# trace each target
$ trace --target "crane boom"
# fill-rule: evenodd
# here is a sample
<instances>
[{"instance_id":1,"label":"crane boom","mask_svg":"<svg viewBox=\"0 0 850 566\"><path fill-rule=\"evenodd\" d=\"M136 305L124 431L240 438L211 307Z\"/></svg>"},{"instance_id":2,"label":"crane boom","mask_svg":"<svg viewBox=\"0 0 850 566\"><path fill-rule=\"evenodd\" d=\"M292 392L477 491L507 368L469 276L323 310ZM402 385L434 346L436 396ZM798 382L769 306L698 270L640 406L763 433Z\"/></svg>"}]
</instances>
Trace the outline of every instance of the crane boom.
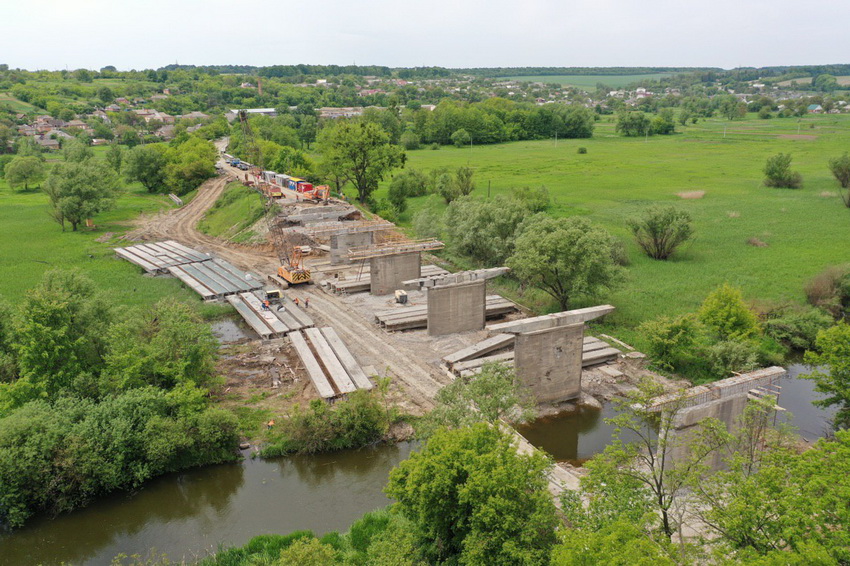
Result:
<instances>
[{"instance_id":1,"label":"crane boom","mask_svg":"<svg viewBox=\"0 0 850 566\"><path fill-rule=\"evenodd\" d=\"M303 266L303 254L300 246L293 245L289 236L292 232L282 228L276 220L276 206L268 186L262 179L263 163L262 154L251 129L246 111L240 109L239 117L248 153L255 167L252 172L257 180L255 187L264 199L264 214L268 230L269 239L279 260L278 275L291 284L306 283L311 281L310 271Z\"/></svg>"}]
</instances>

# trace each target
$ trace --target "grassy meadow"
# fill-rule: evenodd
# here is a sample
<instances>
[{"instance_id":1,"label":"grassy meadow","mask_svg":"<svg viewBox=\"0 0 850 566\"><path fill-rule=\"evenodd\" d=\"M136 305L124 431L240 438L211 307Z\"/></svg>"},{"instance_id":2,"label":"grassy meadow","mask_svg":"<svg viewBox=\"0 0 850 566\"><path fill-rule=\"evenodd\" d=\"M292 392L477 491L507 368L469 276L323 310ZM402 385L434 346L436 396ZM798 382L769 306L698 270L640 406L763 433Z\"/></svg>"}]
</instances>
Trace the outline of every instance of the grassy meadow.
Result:
<instances>
[{"instance_id":1,"label":"grassy meadow","mask_svg":"<svg viewBox=\"0 0 850 566\"><path fill-rule=\"evenodd\" d=\"M674 75L675 73L655 73L651 74L613 75L544 75L499 77L499 80L511 80L533 82L539 82L549 84L558 84L585 89L595 90L597 84L601 83L614 88L620 88L642 80L654 80Z\"/></svg>"},{"instance_id":2,"label":"grassy meadow","mask_svg":"<svg viewBox=\"0 0 850 566\"><path fill-rule=\"evenodd\" d=\"M255 234L249 228L262 218L264 213L264 207L263 198L255 191L238 182L231 182L213 206L207 212L198 224L198 229L207 235L229 239L235 242L244 242L250 240Z\"/></svg>"},{"instance_id":3,"label":"grassy meadow","mask_svg":"<svg viewBox=\"0 0 850 566\"><path fill-rule=\"evenodd\" d=\"M453 147L408 152L408 166L427 170L437 167L472 166L479 196L506 194L520 187L546 185L554 202L549 212L555 216L586 215L626 242L630 261L628 280L621 289L603 298L618 307L610 321L628 337L639 322L662 315L673 315L695 309L712 289L725 282L740 286L748 300L768 303L804 302L804 282L827 266L850 262L846 241L850 236L850 210L844 207L837 193L837 185L827 167L827 160L850 150L850 116L830 115L783 119L734 121L707 120L680 130L676 135L628 139L614 134L612 117L603 117L592 139L523 142L458 149ZM693 214L696 234L669 262L647 259L632 240L625 221L653 203L675 204ZM764 160L780 151L793 154L792 167L803 175L804 183L800 190L766 188L762 185ZM401 219L409 222L413 212L426 207L441 209L446 207L436 195L410 199L410 211ZM556 305L532 293L523 301L539 308L554 310ZM705 191L703 198L681 198L678 193ZM754 237L765 245L757 248L747 242ZM587 154L577 154L578 147L587 147ZM376 196L385 196L386 182Z\"/></svg>"},{"instance_id":4,"label":"grassy meadow","mask_svg":"<svg viewBox=\"0 0 850 566\"><path fill-rule=\"evenodd\" d=\"M38 284L44 272L50 269L78 269L96 282L110 300L119 305L132 307L149 305L161 298L170 297L201 307L196 294L182 286L177 279L145 276L140 268L117 258L111 248L128 243L118 239L131 227L131 221L141 213L148 213L174 206L165 195L149 195L138 183L127 186L117 201L116 208L95 217L96 230L82 228L77 232L65 231L48 216L48 199L40 190L25 192L12 191L4 180L0 179L0 298L13 304L21 300L28 289ZM48 161L61 160L60 154L48 154ZM97 159L103 155L105 148L95 148Z\"/></svg>"}]
</instances>

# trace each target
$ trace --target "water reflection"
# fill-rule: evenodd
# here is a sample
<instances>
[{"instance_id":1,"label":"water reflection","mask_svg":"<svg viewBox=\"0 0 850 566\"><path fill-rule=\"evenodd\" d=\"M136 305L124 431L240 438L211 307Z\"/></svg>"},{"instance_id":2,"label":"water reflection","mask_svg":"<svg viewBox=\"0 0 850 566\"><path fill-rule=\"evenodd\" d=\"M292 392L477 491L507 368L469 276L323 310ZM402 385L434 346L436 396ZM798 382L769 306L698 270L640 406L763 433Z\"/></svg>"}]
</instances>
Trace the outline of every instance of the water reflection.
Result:
<instances>
[{"instance_id":1,"label":"water reflection","mask_svg":"<svg viewBox=\"0 0 850 566\"><path fill-rule=\"evenodd\" d=\"M113 556L120 553L147 555L152 548L165 553L173 560L193 561L216 549L220 543L227 545L243 544L253 536L265 533L285 533L299 529L311 529L318 533L345 529L363 513L386 505L389 501L382 492L390 469L409 454L412 445L404 443L311 457L285 458L272 461L248 460L242 463L206 467L160 478L149 483L136 493L115 495L98 501L87 508L52 519L37 519L21 530L0 535L0 564L109 564Z\"/></svg>"},{"instance_id":2,"label":"water reflection","mask_svg":"<svg viewBox=\"0 0 850 566\"><path fill-rule=\"evenodd\" d=\"M592 407L582 406L575 410L550 417L544 417L523 426L518 427L518 431L534 445L544 450L554 457L556 461L567 461L574 464L579 464L601 451L612 439L614 427L603 421L616 415L616 409L611 405L606 403L601 410Z\"/></svg>"}]
</instances>

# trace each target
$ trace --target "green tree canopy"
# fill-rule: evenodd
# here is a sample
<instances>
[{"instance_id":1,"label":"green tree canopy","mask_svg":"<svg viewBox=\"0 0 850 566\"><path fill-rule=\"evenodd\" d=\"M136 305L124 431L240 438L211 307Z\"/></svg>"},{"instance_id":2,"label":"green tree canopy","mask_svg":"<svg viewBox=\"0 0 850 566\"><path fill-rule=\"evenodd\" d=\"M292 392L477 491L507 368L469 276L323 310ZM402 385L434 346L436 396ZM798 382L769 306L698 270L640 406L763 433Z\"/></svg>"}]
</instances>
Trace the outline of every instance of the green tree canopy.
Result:
<instances>
[{"instance_id":1,"label":"green tree canopy","mask_svg":"<svg viewBox=\"0 0 850 566\"><path fill-rule=\"evenodd\" d=\"M557 300L562 309L566 309L572 299L579 295L594 296L604 289L610 289L618 283L623 273L623 268L615 264L612 258L612 237L605 230L590 223L587 219L578 217L564 218L554 218L539 213L525 222L520 227L515 249L507 263L515 276L525 283L539 288Z\"/></svg>"},{"instance_id":2,"label":"green tree canopy","mask_svg":"<svg viewBox=\"0 0 850 566\"><path fill-rule=\"evenodd\" d=\"M636 241L648 256L655 259L665 260L669 258L680 245L692 237L693 233L692 219L689 213L672 206L662 206L656 205L645 210L641 216L630 219L628 223Z\"/></svg>"},{"instance_id":3,"label":"green tree canopy","mask_svg":"<svg viewBox=\"0 0 850 566\"><path fill-rule=\"evenodd\" d=\"M17 189L21 188L26 192L31 184L37 184L44 180L45 176L45 170L42 160L37 157L30 155L25 156L18 156L5 165L5 178L10 187Z\"/></svg>"},{"instance_id":4,"label":"green tree canopy","mask_svg":"<svg viewBox=\"0 0 850 566\"><path fill-rule=\"evenodd\" d=\"M414 453L391 472L386 493L398 501L398 509L416 525L417 534L429 558L434 562L473 565L533 566L548 564L557 522L554 505L548 492L545 473L551 464L541 453L519 454L513 437L496 427L482 423L471 427L434 433L420 453Z\"/></svg>"},{"instance_id":5,"label":"green tree canopy","mask_svg":"<svg viewBox=\"0 0 850 566\"><path fill-rule=\"evenodd\" d=\"M333 126L324 128L319 137L319 145L326 171L350 178L358 192L358 196L361 202L366 202L379 183L392 169L404 165L405 155L401 148L389 143L389 137L383 129L373 122L352 121L339 121Z\"/></svg>"},{"instance_id":6,"label":"green tree canopy","mask_svg":"<svg viewBox=\"0 0 850 566\"><path fill-rule=\"evenodd\" d=\"M165 169L167 162L163 148L155 145L136 146L126 153L124 160L124 174L129 182L137 181L141 183L149 193L161 192L165 189L166 173Z\"/></svg>"},{"instance_id":7,"label":"green tree canopy","mask_svg":"<svg viewBox=\"0 0 850 566\"><path fill-rule=\"evenodd\" d=\"M817 391L826 395L824 399L813 401L816 405L824 407L836 406L838 410L835 419L836 424L844 428L850 428L850 325L843 321L837 325L820 332L816 340L816 350L805 352L805 363L816 369L811 373L804 376L815 381Z\"/></svg>"},{"instance_id":8,"label":"green tree canopy","mask_svg":"<svg viewBox=\"0 0 850 566\"><path fill-rule=\"evenodd\" d=\"M53 218L63 226L65 221L70 223L74 231L86 220L113 207L120 185L117 174L104 162L91 161L93 162L69 163L57 166L51 173L44 189L50 199Z\"/></svg>"}]
</instances>

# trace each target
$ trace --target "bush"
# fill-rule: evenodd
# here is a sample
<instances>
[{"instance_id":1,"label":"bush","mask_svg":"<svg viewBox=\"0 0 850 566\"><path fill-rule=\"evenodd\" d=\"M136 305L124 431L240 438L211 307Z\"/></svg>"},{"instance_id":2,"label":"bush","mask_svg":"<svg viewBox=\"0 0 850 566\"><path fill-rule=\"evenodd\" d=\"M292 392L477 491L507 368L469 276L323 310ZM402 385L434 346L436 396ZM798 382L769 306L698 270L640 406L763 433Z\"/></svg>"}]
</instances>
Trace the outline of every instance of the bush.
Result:
<instances>
[{"instance_id":1,"label":"bush","mask_svg":"<svg viewBox=\"0 0 850 566\"><path fill-rule=\"evenodd\" d=\"M429 149L434 150L439 150L440 148L440 144L436 142L433 142L429 147Z\"/></svg>"},{"instance_id":2,"label":"bush","mask_svg":"<svg viewBox=\"0 0 850 566\"><path fill-rule=\"evenodd\" d=\"M612 259L615 264L625 267L629 266L631 262L630 261L625 243L620 238L615 238L612 240L611 253Z\"/></svg>"},{"instance_id":3,"label":"bush","mask_svg":"<svg viewBox=\"0 0 850 566\"><path fill-rule=\"evenodd\" d=\"M588 151L587 148L582 146L583 147L579 147L577 151L578 154L587 154Z\"/></svg>"},{"instance_id":4,"label":"bush","mask_svg":"<svg viewBox=\"0 0 850 566\"><path fill-rule=\"evenodd\" d=\"M769 319L764 323L765 334L787 347L796 350L809 350L814 348L818 332L831 326L833 321L829 314L819 309L812 308L808 309L797 309Z\"/></svg>"},{"instance_id":5,"label":"bush","mask_svg":"<svg viewBox=\"0 0 850 566\"><path fill-rule=\"evenodd\" d=\"M792 158L790 154L780 153L767 159L763 172L765 176L764 184L769 187L784 188L799 188L802 184L802 178L799 173L791 171L791 164Z\"/></svg>"},{"instance_id":6,"label":"bush","mask_svg":"<svg viewBox=\"0 0 850 566\"><path fill-rule=\"evenodd\" d=\"M692 218L688 212L680 210L672 206L652 206L644 211L641 216L630 219L628 223L636 241L650 258L664 260L669 258L679 246L693 236Z\"/></svg>"},{"instance_id":7,"label":"bush","mask_svg":"<svg viewBox=\"0 0 850 566\"><path fill-rule=\"evenodd\" d=\"M313 453L339 450L364 446L380 440L387 431L393 416L381 403L377 395L363 390L359 390L349 395L346 400L338 402L332 407L320 400L313 400L305 411L297 405L285 420L281 421L277 430L271 436L270 443L260 454L264 457L274 457L294 453Z\"/></svg>"},{"instance_id":8,"label":"bush","mask_svg":"<svg viewBox=\"0 0 850 566\"><path fill-rule=\"evenodd\" d=\"M444 222L451 250L456 253L466 256L487 266L501 265L513 252L517 230L522 221L531 216L532 212L512 198L501 195L489 200L482 200L471 197L460 198L453 201L446 210Z\"/></svg>"},{"instance_id":9,"label":"bush","mask_svg":"<svg viewBox=\"0 0 850 566\"><path fill-rule=\"evenodd\" d=\"M639 331L646 341L647 345L647 351L658 366L669 371L677 371L686 365L690 356L694 354L696 344L700 341L703 331L699 322L694 315L683 315L676 318L662 317L652 321L645 322L639 327Z\"/></svg>"},{"instance_id":10,"label":"bush","mask_svg":"<svg viewBox=\"0 0 850 566\"><path fill-rule=\"evenodd\" d=\"M532 212L542 212L549 208L550 204L550 196L547 187L542 186L535 188L526 187L514 191L514 196L518 201L522 203Z\"/></svg>"},{"instance_id":11,"label":"bush","mask_svg":"<svg viewBox=\"0 0 850 566\"><path fill-rule=\"evenodd\" d=\"M740 373L754 370L759 367L759 354L757 346L751 342L747 341L725 340L709 346L707 350L707 356L713 372L718 379L727 378L734 372Z\"/></svg>"},{"instance_id":12,"label":"bush","mask_svg":"<svg viewBox=\"0 0 850 566\"><path fill-rule=\"evenodd\" d=\"M805 292L808 301L811 305L825 310L837 318L843 316L850 305L850 266L830 266L813 278L805 285Z\"/></svg>"},{"instance_id":13,"label":"bush","mask_svg":"<svg viewBox=\"0 0 850 566\"><path fill-rule=\"evenodd\" d=\"M415 150L420 148L420 137L413 132L409 131L405 131L400 138L400 143L404 149L409 150Z\"/></svg>"},{"instance_id":14,"label":"bush","mask_svg":"<svg viewBox=\"0 0 850 566\"><path fill-rule=\"evenodd\" d=\"M427 208L418 211L414 214L412 223L415 234L420 238L440 238L444 230L442 214Z\"/></svg>"},{"instance_id":15,"label":"bush","mask_svg":"<svg viewBox=\"0 0 850 566\"><path fill-rule=\"evenodd\" d=\"M452 134L450 138L453 144L457 147L462 147L469 146L472 140L471 136L467 130L462 128L457 130Z\"/></svg>"},{"instance_id":16,"label":"bush","mask_svg":"<svg viewBox=\"0 0 850 566\"><path fill-rule=\"evenodd\" d=\"M717 334L720 340L740 340L758 336L761 332L758 319L754 312L745 304L740 290L725 283L707 296L700 309L699 314L700 321Z\"/></svg>"}]
</instances>

